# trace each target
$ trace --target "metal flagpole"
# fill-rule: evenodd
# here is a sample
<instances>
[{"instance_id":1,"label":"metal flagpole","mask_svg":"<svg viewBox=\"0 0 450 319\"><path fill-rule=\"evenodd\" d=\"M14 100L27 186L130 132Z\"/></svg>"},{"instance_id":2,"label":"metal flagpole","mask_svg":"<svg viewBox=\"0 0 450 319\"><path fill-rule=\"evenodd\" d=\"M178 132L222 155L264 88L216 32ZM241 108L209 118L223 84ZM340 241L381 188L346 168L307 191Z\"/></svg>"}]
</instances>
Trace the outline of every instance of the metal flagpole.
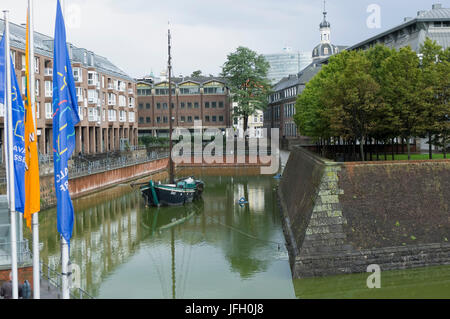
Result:
<instances>
[{"instance_id":1,"label":"metal flagpole","mask_svg":"<svg viewBox=\"0 0 450 319\"><path fill-rule=\"evenodd\" d=\"M6 78L5 103L7 119L7 142L8 161L6 166L8 171L8 190L11 226L10 234L11 246L11 262L12 284L13 299L18 299L18 279L17 256L17 241L16 234L17 230L16 221L15 194L14 176L13 145L12 127L13 123L12 116L12 106L11 71L12 73L11 66L10 41L9 36L9 11L5 9L4 14L5 27L4 31L5 41L5 60Z\"/></svg>"},{"instance_id":2,"label":"metal flagpole","mask_svg":"<svg viewBox=\"0 0 450 319\"><path fill-rule=\"evenodd\" d=\"M34 134L37 138L36 130L37 130L36 120L35 95L35 77L34 54L34 35L33 2L32 0L28 0L28 17L29 45L28 43L29 51L29 79L26 80L29 81L30 92L28 92L29 101L33 116L34 130L35 130ZM33 244L32 242L33 260L33 299L40 299L40 262L39 239L39 220L38 213L34 213L32 216L32 236Z\"/></svg>"}]
</instances>

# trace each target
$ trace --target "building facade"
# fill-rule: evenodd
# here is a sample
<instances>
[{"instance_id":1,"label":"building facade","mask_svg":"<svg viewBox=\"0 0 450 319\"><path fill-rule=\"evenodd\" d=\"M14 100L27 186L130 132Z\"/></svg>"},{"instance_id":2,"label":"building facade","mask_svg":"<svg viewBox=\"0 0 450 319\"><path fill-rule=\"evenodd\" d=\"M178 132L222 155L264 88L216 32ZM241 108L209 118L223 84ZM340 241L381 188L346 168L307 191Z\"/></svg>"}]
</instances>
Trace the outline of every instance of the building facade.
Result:
<instances>
[{"instance_id":1,"label":"building facade","mask_svg":"<svg viewBox=\"0 0 450 319\"><path fill-rule=\"evenodd\" d=\"M172 79L172 104L173 128L185 128L190 130L194 130L194 121L202 120L203 129L214 128L224 130L228 127L231 127L231 104L230 92L224 79L216 77L181 78L177 77ZM164 81L156 83L147 79L137 79L137 95L139 134L141 136L148 135L162 137L167 137L169 133L169 89L168 81Z\"/></svg>"},{"instance_id":2,"label":"building facade","mask_svg":"<svg viewBox=\"0 0 450 319\"><path fill-rule=\"evenodd\" d=\"M91 51L68 44L73 70L79 109L80 122L76 127L76 145L75 154L94 154L122 150L131 145L137 145L138 126L136 112L136 84L134 80L104 57L98 55ZM38 150L41 155L53 155L52 109L53 79L53 38L35 32L35 54L34 61L35 65L36 111ZM22 95L25 91L25 27L10 23L12 57L16 74ZM5 110L4 106L0 104L0 141L4 146L4 118ZM3 35L4 23L0 22L0 31Z\"/></svg>"},{"instance_id":3,"label":"building facade","mask_svg":"<svg viewBox=\"0 0 450 319\"><path fill-rule=\"evenodd\" d=\"M309 65L312 61L311 52L294 52L289 48L284 48L282 53L270 54L263 55L268 63L269 61L270 67L268 73L268 77L271 83L275 84L283 78L292 74L296 74Z\"/></svg>"},{"instance_id":4,"label":"building facade","mask_svg":"<svg viewBox=\"0 0 450 319\"><path fill-rule=\"evenodd\" d=\"M326 20L327 12L323 12L324 17L319 27L320 33L320 43L312 50L312 63L299 72L290 75L282 79L272 87L272 93L269 97L268 106L264 113L264 127L269 134L271 128L278 128L280 139L287 140L298 140L302 137L299 136L297 127L294 121L294 117L296 113L295 105L298 95L302 93L306 85L321 69L323 64L326 63L329 57L340 52L346 48L345 46L338 46L331 43L331 24Z\"/></svg>"},{"instance_id":5,"label":"building facade","mask_svg":"<svg viewBox=\"0 0 450 319\"><path fill-rule=\"evenodd\" d=\"M254 114L248 117L248 121L247 123L248 127L247 129L249 138L260 138L265 136L263 131L264 125L264 112L260 110L256 110ZM244 135L244 122L243 117L233 116L233 125L234 133L242 139ZM233 102L233 109L238 106L237 102Z\"/></svg>"}]
</instances>

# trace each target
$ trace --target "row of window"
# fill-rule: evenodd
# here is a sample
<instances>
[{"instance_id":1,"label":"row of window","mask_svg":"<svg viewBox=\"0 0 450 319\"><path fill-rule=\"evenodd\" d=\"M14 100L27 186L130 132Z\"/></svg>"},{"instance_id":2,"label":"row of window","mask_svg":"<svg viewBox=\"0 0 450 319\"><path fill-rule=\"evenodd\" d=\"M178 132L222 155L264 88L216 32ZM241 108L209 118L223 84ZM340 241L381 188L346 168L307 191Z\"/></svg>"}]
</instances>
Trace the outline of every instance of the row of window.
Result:
<instances>
[{"instance_id":1,"label":"row of window","mask_svg":"<svg viewBox=\"0 0 450 319\"><path fill-rule=\"evenodd\" d=\"M295 105L295 103L284 104L284 116L285 118L289 118L294 116L296 112Z\"/></svg>"},{"instance_id":2,"label":"row of window","mask_svg":"<svg viewBox=\"0 0 450 319\"><path fill-rule=\"evenodd\" d=\"M182 109L186 108L191 109L191 108L198 109L199 107L199 103L197 102L180 102L180 108ZM218 102L205 102L205 108L224 108L224 104L223 100ZM156 103L156 109L168 109L168 103ZM145 109L149 109L151 108L151 104L149 103L145 103ZM144 103L139 103L139 109L142 110L144 109ZM172 103L172 108L174 108L174 103Z\"/></svg>"},{"instance_id":3,"label":"row of window","mask_svg":"<svg viewBox=\"0 0 450 319\"><path fill-rule=\"evenodd\" d=\"M179 121L179 122L183 123L188 122L186 123L191 123L196 120L200 120L199 116L180 116ZM205 122L224 122L224 116L217 116L213 115L215 116L205 116ZM141 124L148 123L148 124L152 123L151 118L152 117L139 117L139 123ZM168 118L167 116L159 117L160 116L156 117L156 123L168 123Z\"/></svg>"},{"instance_id":4,"label":"row of window","mask_svg":"<svg viewBox=\"0 0 450 319\"><path fill-rule=\"evenodd\" d=\"M295 123L286 123L284 129L284 136L289 137L296 137L297 135L297 128Z\"/></svg>"},{"instance_id":5,"label":"row of window","mask_svg":"<svg viewBox=\"0 0 450 319\"><path fill-rule=\"evenodd\" d=\"M128 86L128 90L131 95L134 91L132 87L132 83L119 80L114 80L110 78L105 79L105 75L101 77L102 88L106 88L106 80L109 88L113 88L118 91L124 92ZM100 89L100 77L98 73L94 71L88 71L88 85L95 85ZM83 75L82 68L78 67L73 67L73 74L75 82L83 82ZM45 60L44 65L44 75L49 76L53 76L53 71L52 66L50 60ZM26 57L24 53L20 53L20 58L18 68L25 72L26 61ZM40 61L42 60L38 57L35 57L34 60L35 73L40 75L41 71L41 66ZM16 63L16 56L17 52L11 49L11 52L14 63Z\"/></svg>"},{"instance_id":6,"label":"row of window","mask_svg":"<svg viewBox=\"0 0 450 319\"><path fill-rule=\"evenodd\" d=\"M196 95L200 94L200 87L182 87L178 89L180 95ZM225 88L223 87L203 87L203 94L225 94ZM138 96L152 96L152 89L148 88L138 88L137 91ZM155 95L169 95L169 88L155 88ZM172 95L176 95L176 88L172 88Z\"/></svg>"}]
</instances>

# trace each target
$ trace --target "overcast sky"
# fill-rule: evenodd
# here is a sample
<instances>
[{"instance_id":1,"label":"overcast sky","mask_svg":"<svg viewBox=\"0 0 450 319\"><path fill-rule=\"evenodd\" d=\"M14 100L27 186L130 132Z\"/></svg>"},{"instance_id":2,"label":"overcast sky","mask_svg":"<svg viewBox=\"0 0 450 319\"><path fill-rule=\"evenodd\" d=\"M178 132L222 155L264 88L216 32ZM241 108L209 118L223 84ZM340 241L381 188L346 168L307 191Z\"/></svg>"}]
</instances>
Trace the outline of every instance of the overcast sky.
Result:
<instances>
[{"instance_id":1,"label":"overcast sky","mask_svg":"<svg viewBox=\"0 0 450 319\"><path fill-rule=\"evenodd\" d=\"M131 76L140 77L153 71L157 75L166 68L167 58L167 27L170 20L173 43L173 63L175 75L189 75L195 70L200 69L205 74L218 74L229 53L234 51L238 46L246 46L262 54L281 52L286 45L294 50L310 52L320 42L319 25L322 19L323 0L125 0L65 0L67 32L68 40L76 46L86 48L106 57ZM404 17L415 17L418 10L430 10L433 3L442 3L444 7L450 7L450 0L327 0L328 20L331 24L332 31L331 40L335 45L352 45L401 23ZM56 0L34 0L35 14L34 12L35 30L53 37L56 6ZM12 23L25 23L27 0L1 0L0 10L9 9ZM376 16L374 11L367 11L374 3L380 10L379 28L375 28L378 21L371 19L372 28L368 27L367 18Z\"/></svg>"}]
</instances>

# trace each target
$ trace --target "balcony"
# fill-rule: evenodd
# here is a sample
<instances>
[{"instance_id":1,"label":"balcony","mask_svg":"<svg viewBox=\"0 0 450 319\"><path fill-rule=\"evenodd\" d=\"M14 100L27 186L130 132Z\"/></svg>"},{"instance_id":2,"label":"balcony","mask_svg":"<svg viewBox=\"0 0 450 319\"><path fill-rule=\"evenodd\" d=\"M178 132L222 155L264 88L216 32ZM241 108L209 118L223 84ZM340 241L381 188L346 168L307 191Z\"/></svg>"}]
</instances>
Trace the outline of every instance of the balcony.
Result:
<instances>
[{"instance_id":1,"label":"balcony","mask_svg":"<svg viewBox=\"0 0 450 319\"><path fill-rule=\"evenodd\" d=\"M131 88L128 89L128 94L133 95L134 95L134 90Z\"/></svg>"},{"instance_id":2,"label":"balcony","mask_svg":"<svg viewBox=\"0 0 450 319\"><path fill-rule=\"evenodd\" d=\"M99 100L98 98L94 97L89 97L88 99L88 103L91 104L98 104Z\"/></svg>"},{"instance_id":3,"label":"balcony","mask_svg":"<svg viewBox=\"0 0 450 319\"><path fill-rule=\"evenodd\" d=\"M116 105L116 101L114 100L108 100L108 106L115 106Z\"/></svg>"},{"instance_id":4,"label":"balcony","mask_svg":"<svg viewBox=\"0 0 450 319\"><path fill-rule=\"evenodd\" d=\"M114 87L112 83L108 83L107 89L110 90L114 90Z\"/></svg>"}]
</instances>

